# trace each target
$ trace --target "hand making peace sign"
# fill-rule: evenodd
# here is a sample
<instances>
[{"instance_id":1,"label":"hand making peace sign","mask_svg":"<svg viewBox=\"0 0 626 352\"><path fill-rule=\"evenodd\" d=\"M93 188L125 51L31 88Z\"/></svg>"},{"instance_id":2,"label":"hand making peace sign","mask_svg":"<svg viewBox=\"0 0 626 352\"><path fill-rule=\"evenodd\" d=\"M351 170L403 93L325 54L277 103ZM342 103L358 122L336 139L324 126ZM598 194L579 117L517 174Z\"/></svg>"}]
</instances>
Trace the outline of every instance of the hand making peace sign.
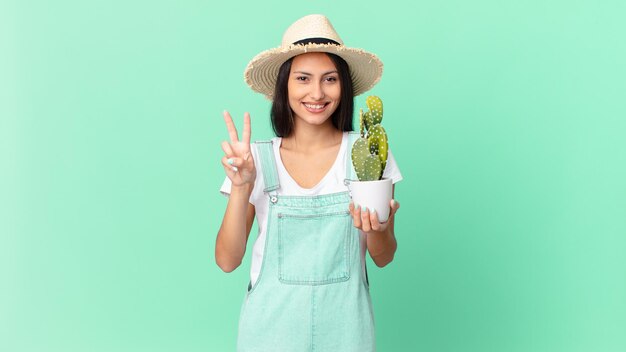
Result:
<instances>
[{"instance_id":1,"label":"hand making peace sign","mask_svg":"<svg viewBox=\"0 0 626 352\"><path fill-rule=\"evenodd\" d=\"M249 113L244 113L244 124L242 140L239 140L237 131L229 112L223 111L224 118L230 137L230 142L222 141L222 148L225 154L222 161L225 171L231 181L233 186L241 186L247 184L253 185L256 178L256 172L250 146L251 126Z\"/></svg>"}]
</instances>

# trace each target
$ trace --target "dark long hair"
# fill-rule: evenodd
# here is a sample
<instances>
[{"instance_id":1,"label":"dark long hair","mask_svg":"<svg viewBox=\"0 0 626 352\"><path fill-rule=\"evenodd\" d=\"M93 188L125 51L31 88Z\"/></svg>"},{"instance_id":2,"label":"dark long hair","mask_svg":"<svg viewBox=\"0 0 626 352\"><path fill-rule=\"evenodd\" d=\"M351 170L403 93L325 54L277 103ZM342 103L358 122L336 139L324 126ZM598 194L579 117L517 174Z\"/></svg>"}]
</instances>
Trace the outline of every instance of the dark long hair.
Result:
<instances>
[{"instance_id":1,"label":"dark long hair","mask_svg":"<svg viewBox=\"0 0 626 352\"><path fill-rule=\"evenodd\" d=\"M273 129L277 137L288 137L293 133L294 125L293 113L289 105L288 92L288 81L293 59L292 57L284 63L280 67L276 82L271 112L271 120ZM348 64L340 57L331 53L325 53L333 62L338 72L341 90L340 97L340 102L337 108L331 117L332 122L335 127L341 131L353 131L354 95L353 85Z\"/></svg>"}]
</instances>

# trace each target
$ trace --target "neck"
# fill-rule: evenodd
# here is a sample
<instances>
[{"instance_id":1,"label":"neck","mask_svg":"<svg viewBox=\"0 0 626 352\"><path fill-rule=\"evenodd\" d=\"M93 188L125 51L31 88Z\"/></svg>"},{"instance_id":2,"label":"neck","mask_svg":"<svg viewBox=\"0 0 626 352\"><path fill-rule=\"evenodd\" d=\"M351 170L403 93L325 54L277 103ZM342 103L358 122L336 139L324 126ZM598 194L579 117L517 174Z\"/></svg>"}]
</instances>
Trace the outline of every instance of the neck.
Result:
<instances>
[{"instance_id":1,"label":"neck","mask_svg":"<svg viewBox=\"0 0 626 352\"><path fill-rule=\"evenodd\" d=\"M343 133L332 125L332 123L329 119L326 123L320 126L311 125L304 123L299 123L296 120L293 133L288 137L284 137L281 144L286 148L298 152L306 152L334 146L341 143Z\"/></svg>"}]
</instances>

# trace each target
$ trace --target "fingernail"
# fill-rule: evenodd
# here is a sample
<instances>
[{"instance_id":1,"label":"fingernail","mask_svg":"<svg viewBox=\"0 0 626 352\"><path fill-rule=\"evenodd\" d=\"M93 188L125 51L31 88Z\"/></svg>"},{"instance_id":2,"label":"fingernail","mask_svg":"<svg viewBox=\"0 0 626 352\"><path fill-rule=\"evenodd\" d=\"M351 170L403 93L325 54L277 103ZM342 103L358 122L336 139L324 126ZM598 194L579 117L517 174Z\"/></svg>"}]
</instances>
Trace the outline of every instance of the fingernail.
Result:
<instances>
[{"instance_id":1,"label":"fingernail","mask_svg":"<svg viewBox=\"0 0 626 352\"><path fill-rule=\"evenodd\" d=\"M235 172L239 171L238 170L238 168L234 166L233 165L232 170Z\"/></svg>"},{"instance_id":2,"label":"fingernail","mask_svg":"<svg viewBox=\"0 0 626 352\"><path fill-rule=\"evenodd\" d=\"M393 199L392 198L391 203L392 207L395 206L395 200Z\"/></svg>"},{"instance_id":3,"label":"fingernail","mask_svg":"<svg viewBox=\"0 0 626 352\"><path fill-rule=\"evenodd\" d=\"M363 210L363 212L368 212L368 208L366 207L364 207Z\"/></svg>"},{"instance_id":4,"label":"fingernail","mask_svg":"<svg viewBox=\"0 0 626 352\"><path fill-rule=\"evenodd\" d=\"M231 158L227 159L227 163L230 165L232 165L234 161L232 160L234 159Z\"/></svg>"}]
</instances>

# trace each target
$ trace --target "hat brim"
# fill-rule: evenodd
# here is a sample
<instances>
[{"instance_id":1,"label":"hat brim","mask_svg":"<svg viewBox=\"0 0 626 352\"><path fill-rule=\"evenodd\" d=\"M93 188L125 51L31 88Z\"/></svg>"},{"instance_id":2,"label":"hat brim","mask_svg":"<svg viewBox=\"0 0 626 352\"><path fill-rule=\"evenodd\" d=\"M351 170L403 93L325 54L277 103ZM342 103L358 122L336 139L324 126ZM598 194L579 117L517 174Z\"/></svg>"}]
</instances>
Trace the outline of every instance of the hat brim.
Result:
<instances>
[{"instance_id":1,"label":"hat brim","mask_svg":"<svg viewBox=\"0 0 626 352\"><path fill-rule=\"evenodd\" d=\"M354 96L360 95L373 87L382 78L383 64L377 56L361 49L346 47L342 45L326 44L309 44L305 45L291 45L287 47L280 47L264 51L253 58L249 63L244 72L244 80L254 91L264 94L267 98L272 99L274 93L274 89L280 66L289 59L298 55L310 52L324 52L334 54L344 59L348 63L353 84Z\"/></svg>"}]
</instances>

